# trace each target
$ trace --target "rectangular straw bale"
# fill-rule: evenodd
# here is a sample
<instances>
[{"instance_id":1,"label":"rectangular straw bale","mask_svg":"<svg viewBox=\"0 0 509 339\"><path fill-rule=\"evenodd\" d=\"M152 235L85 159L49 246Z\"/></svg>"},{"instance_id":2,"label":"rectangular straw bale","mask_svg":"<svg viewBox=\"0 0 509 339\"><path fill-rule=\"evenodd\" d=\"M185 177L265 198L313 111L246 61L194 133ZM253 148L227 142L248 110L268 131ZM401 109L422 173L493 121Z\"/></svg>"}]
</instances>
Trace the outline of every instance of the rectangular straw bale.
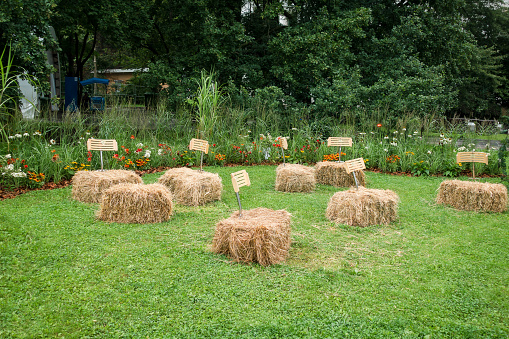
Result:
<instances>
[{"instance_id":1,"label":"rectangular straw bale","mask_svg":"<svg viewBox=\"0 0 509 339\"><path fill-rule=\"evenodd\" d=\"M398 216L397 212L399 199L398 195L394 192L389 190L368 189L360 186L358 190L352 189L335 193L331 198L327 206L326 215L328 219L336 223L364 227L372 225L388 224L396 220Z\"/></svg>"},{"instance_id":2,"label":"rectangular straw bale","mask_svg":"<svg viewBox=\"0 0 509 339\"><path fill-rule=\"evenodd\" d=\"M275 190L285 192L311 192L315 190L316 185L315 172L314 168L296 164L288 164L284 165L279 165L276 169L276 175Z\"/></svg>"},{"instance_id":3,"label":"rectangular straw bale","mask_svg":"<svg viewBox=\"0 0 509 339\"><path fill-rule=\"evenodd\" d=\"M258 262L261 266L266 266L282 262L286 259L291 242L290 233L291 214L284 210L273 210L265 208L258 208L250 210L244 210L240 219L239 212L235 212L227 219L222 220L217 224L212 246L212 251L216 253L227 255L237 262Z\"/></svg>"},{"instance_id":4,"label":"rectangular straw bale","mask_svg":"<svg viewBox=\"0 0 509 339\"><path fill-rule=\"evenodd\" d=\"M158 180L158 183L162 184L168 187L172 193L174 199L176 203L191 206L197 206L221 199L222 187L222 180L219 174L193 170L189 168L175 168L167 170Z\"/></svg>"},{"instance_id":5,"label":"rectangular straw bale","mask_svg":"<svg viewBox=\"0 0 509 339\"><path fill-rule=\"evenodd\" d=\"M502 184L488 183L484 183L472 181L450 180L446 180L441 183L436 200L436 203L448 205L460 210L479 211L504 212L507 208L508 196L506 187Z\"/></svg>"},{"instance_id":6,"label":"rectangular straw bale","mask_svg":"<svg viewBox=\"0 0 509 339\"><path fill-rule=\"evenodd\" d=\"M102 193L111 186L121 183L131 183L138 184L143 182L140 176L133 171L123 170L108 170L106 171L79 171L75 173L72 179L72 195L73 199L83 202L90 203L97 203L101 202Z\"/></svg>"},{"instance_id":7,"label":"rectangular straw bale","mask_svg":"<svg viewBox=\"0 0 509 339\"><path fill-rule=\"evenodd\" d=\"M100 209L97 214L98 218L104 221L122 223L156 223L165 221L169 219L173 210L173 206L171 193L165 185L157 184L144 185L140 184L122 183L111 187L104 191L101 203Z\"/></svg>"},{"instance_id":8,"label":"rectangular straw bale","mask_svg":"<svg viewBox=\"0 0 509 339\"><path fill-rule=\"evenodd\" d=\"M322 161L324 162L318 162L315 166L315 170L316 182L322 184L327 185L331 185L337 187L350 187L355 186L355 181L352 173L347 173L346 167L345 163ZM356 176L359 186L366 186L366 179L365 175L363 171L356 171Z\"/></svg>"}]
</instances>

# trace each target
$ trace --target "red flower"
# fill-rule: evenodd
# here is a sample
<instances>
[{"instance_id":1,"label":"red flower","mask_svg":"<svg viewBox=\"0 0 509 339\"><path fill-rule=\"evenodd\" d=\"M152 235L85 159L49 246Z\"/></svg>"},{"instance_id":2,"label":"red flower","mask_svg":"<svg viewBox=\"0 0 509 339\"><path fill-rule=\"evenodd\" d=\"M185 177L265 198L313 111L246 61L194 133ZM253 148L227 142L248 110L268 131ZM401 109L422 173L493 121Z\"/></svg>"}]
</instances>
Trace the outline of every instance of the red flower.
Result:
<instances>
[{"instance_id":1,"label":"red flower","mask_svg":"<svg viewBox=\"0 0 509 339\"><path fill-rule=\"evenodd\" d=\"M382 124L380 123L379 122L376 126L380 128L381 126L382 128Z\"/></svg>"},{"instance_id":2,"label":"red flower","mask_svg":"<svg viewBox=\"0 0 509 339\"><path fill-rule=\"evenodd\" d=\"M216 147L216 144L211 145L214 147Z\"/></svg>"},{"instance_id":3,"label":"red flower","mask_svg":"<svg viewBox=\"0 0 509 339\"><path fill-rule=\"evenodd\" d=\"M24 168L28 168L28 165L24 165Z\"/></svg>"},{"instance_id":4,"label":"red flower","mask_svg":"<svg viewBox=\"0 0 509 339\"><path fill-rule=\"evenodd\" d=\"M87 158L87 161L90 162L91 162L91 157Z\"/></svg>"},{"instance_id":5,"label":"red flower","mask_svg":"<svg viewBox=\"0 0 509 339\"><path fill-rule=\"evenodd\" d=\"M142 151L142 150L143 149L139 148L135 151L138 153Z\"/></svg>"},{"instance_id":6,"label":"red flower","mask_svg":"<svg viewBox=\"0 0 509 339\"><path fill-rule=\"evenodd\" d=\"M133 135L132 134L130 138L132 139L135 139L135 136Z\"/></svg>"}]
</instances>

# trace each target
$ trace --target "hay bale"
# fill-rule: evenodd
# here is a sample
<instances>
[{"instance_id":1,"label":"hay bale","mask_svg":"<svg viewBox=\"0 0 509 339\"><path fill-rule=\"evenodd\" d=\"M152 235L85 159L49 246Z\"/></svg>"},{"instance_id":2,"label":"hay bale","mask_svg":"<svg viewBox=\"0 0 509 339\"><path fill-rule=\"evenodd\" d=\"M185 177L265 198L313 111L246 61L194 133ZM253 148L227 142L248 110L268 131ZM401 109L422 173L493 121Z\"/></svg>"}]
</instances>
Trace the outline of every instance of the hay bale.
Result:
<instances>
[{"instance_id":1,"label":"hay bale","mask_svg":"<svg viewBox=\"0 0 509 339\"><path fill-rule=\"evenodd\" d=\"M344 163L333 162L323 161L324 162L319 162L315 165L315 169L316 181L321 184L330 185L337 187L350 187L355 186L355 181L352 173L346 173L346 164ZM356 175L357 181L359 186L366 186L366 180L365 175L363 171L356 171Z\"/></svg>"},{"instance_id":2,"label":"hay bale","mask_svg":"<svg viewBox=\"0 0 509 339\"><path fill-rule=\"evenodd\" d=\"M142 178L133 171L123 170L109 170L105 171L79 171L75 173L72 179L72 198L79 201L89 203L97 203L101 202L102 193L111 186L122 183L135 183L133 184L143 183Z\"/></svg>"},{"instance_id":3,"label":"hay bale","mask_svg":"<svg viewBox=\"0 0 509 339\"><path fill-rule=\"evenodd\" d=\"M187 168L174 168L166 171L158 180L159 183L167 186L170 190L176 203L191 206L203 205L207 203L221 199L222 187L222 181L218 174L194 170Z\"/></svg>"},{"instance_id":4,"label":"hay bale","mask_svg":"<svg viewBox=\"0 0 509 339\"><path fill-rule=\"evenodd\" d=\"M449 205L460 210L481 211L504 212L507 208L508 196L507 189L503 184L485 183L469 181L451 180L446 180L441 183L436 200L437 203Z\"/></svg>"},{"instance_id":5,"label":"hay bale","mask_svg":"<svg viewBox=\"0 0 509 339\"><path fill-rule=\"evenodd\" d=\"M285 192L311 192L315 190L316 185L315 172L314 168L309 167L297 164L287 164L285 165L279 165L276 169L276 177L275 190Z\"/></svg>"},{"instance_id":6,"label":"hay bale","mask_svg":"<svg viewBox=\"0 0 509 339\"><path fill-rule=\"evenodd\" d=\"M258 262L261 266L266 266L279 263L285 260L287 256L291 241L290 236L290 228L291 214L284 210L273 210L265 208L258 208L250 210L246 210L242 212L242 217L239 219L239 211L235 212L227 219L222 220L217 224L212 246L212 251L216 253L227 255L237 262Z\"/></svg>"},{"instance_id":7,"label":"hay bale","mask_svg":"<svg viewBox=\"0 0 509 339\"><path fill-rule=\"evenodd\" d=\"M337 192L331 197L326 211L326 215L328 219L336 223L347 224L353 226L358 226L365 227L371 225L388 224L397 219L397 211L399 199L396 193L390 190L368 189L360 186L358 190L352 188L346 191Z\"/></svg>"},{"instance_id":8,"label":"hay bale","mask_svg":"<svg viewBox=\"0 0 509 339\"><path fill-rule=\"evenodd\" d=\"M164 185L158 184L143 185L139 184L123 183L111 187L104 191L101 204L97 216L101 220L109 222L126 223L156 223L165 221L169 219L172 213L173 209L172 197L170 192Z\"/></svg>"}]
</instances>

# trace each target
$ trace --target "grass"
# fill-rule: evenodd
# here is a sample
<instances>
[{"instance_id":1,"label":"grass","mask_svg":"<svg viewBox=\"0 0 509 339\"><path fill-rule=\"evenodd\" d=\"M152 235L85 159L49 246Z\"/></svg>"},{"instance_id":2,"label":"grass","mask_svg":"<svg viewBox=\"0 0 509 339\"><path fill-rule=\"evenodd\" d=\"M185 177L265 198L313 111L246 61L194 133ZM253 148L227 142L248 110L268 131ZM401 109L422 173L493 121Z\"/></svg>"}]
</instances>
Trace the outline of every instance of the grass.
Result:
<instances>
[{"instance_id":1,"label":"grass","mask_svg":"<svg viewBox=\"0 0 509 339\"><path fill-rule=\"evenodd\" d=\"M224 188L222 201L200 207L177 206L170 221L158 224L110 224L99 221L93 216L99 205L81 203L71 200L71 188L33 192L0 203L0 338L45 337L87 338L138 337L249 337L265 338L288 337L417 338L506 338L509 334L509 214L464 212L435 204L436 192L443 177L406 177L367 173L368 187L395 190L400 197L399 221L392 225L361 228L332 224L324 217L327 203L337 188L319 185L313 194L274 192L275 166L246 167L253 186L242 188L240 194L244 210L260 206L292 212L292 247L286 264L269 267L231 263L228 258L210 252L215 223L238 208L228 174L241 168L206 167L205 171L218 172L223 179ZM162 172L144 176L144 183L155 182Z\"/></svg>"}]
</instances>

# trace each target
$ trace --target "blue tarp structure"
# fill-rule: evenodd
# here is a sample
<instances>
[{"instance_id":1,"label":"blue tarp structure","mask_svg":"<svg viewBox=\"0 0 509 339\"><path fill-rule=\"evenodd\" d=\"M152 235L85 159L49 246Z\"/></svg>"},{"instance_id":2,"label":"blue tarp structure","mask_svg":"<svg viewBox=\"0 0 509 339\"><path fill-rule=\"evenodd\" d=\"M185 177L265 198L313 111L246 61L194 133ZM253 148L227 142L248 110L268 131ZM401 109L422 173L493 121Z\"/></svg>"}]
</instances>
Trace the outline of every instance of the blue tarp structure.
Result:
<instances>
[{"instance_id":1,"label":"blue tarp structure","mask_svg":"<svg viewBox=\"0 0 509 339\"><path fill-rule=\"evenodd\" d=\"M92 78L82 81L80 81L80 84L83 86L91 84L95 84L95 83L99 84L103 84L107 85L109 84L109 80L108 79L96 78Z\"/></svg>"}]
</instances>

